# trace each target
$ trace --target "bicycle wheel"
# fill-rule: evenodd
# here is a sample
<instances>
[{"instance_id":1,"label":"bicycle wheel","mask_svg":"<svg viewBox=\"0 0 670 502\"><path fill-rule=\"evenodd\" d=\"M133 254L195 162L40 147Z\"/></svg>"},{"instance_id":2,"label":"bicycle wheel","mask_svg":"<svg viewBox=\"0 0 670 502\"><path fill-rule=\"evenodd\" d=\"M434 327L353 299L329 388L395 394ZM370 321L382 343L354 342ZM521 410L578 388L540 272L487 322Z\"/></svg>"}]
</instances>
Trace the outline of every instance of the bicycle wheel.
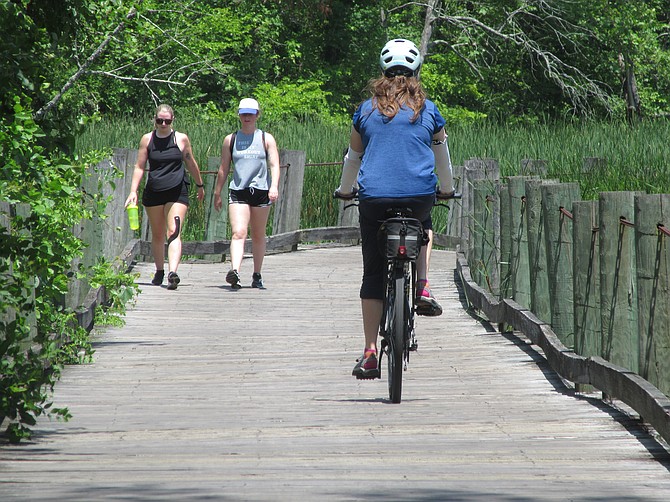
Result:
<instances>
[{"instance_id":1,"label":"bicycle wheel","mask_svg":"<svg viewBox=\"0 0 670 502\"><path fill-rule=\"evenodd\" d=\"M388 362L388 375L389 397L392 403L400 403L402 391L403 362L407 330L408 312L406 307L405 294L405 275L403 269L396 269L394 272L394 285L389 292L388 304L389 314L387 317L387 326L388 346L387 350Z\"/></svg>"}]
</instances>

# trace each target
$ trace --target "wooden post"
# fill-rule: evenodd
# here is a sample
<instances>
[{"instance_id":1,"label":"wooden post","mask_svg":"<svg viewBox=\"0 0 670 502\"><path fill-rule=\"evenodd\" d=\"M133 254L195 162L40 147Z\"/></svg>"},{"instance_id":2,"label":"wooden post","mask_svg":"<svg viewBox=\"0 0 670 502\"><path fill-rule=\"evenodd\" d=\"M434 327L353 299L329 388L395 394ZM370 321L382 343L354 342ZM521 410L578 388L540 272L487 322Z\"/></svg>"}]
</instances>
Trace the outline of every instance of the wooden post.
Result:
<instances>
[{"instance_id":1,"label":"wooden post","mask_svg":"<svg viewBox=\"0 0 670 502\"><path fill-rule=\"evenodd\" d=\"M511 272L512 250L512 233L510 193L509 183L500 184L500 249L499 253L500 259L500 299L512 297L512 276Z\"/></svg>"},{"instance_id":2,"label":"wooden post","mask_svg":"<svg viewBox=\"0 0 670 502\"><path fill-rule=\"evenodd\" d=\"M471 159L465 161L464 170L464 180L462 184L462 212L463 216L462 223L462 240L466 258L470 261L470 256L474 251L474 243L470 236L476 232L476 223L473 216L474 206L473 192L472 185L475 180L486 179L499 180L500 176L499 164L493 159Z\"/></svg>"},{"instance_id":3,"label":"wooden post","mask_svg":"<svg viewBox=\"0 0 670 502\"><path fill-rule=\"evenodd\" d=\"M557 183L557 180L546 180L530 179L525 182L527 236L528 240L529 272L530 294L530 309L540 319L549 323L551 318L551 311L549 301L549 287L548 283L544 220L542 209L542 194L541 189L544 184Z\"/></svg>"},{"instance_id":4,"label":"wooden post","mask_svg":"<svg viewBox=\"0 0 670 502\"><path fill-rule=\"evenodd\" d=\"M562 183L542 185L542 210L544 221L550 308L551 312L551 325L554 331L564 345L569 348L574 348L573 264L573 240L572 236L573 228L572 220L561 209L571 212L573 202L580 199L580 187L578 183Z\"/></svg>"},{"instance_id":5,"label":"wooden post","mask_svg":"<svg viewBox=\"0 0 670 502\"><path fill-rule=\"evenodd\" d=\"M600 286L599 229L598 205L596 201L575 201L573 205L574 279L574 313L575 353L584 356L601 356L602 352L600 302Z\"/></svg>"},{"instance_id":6,"label":"wooden post","mask_svg":"<svg viewBox=\"0 0 670 502\"><path fill-rule=\"evenodd\" d=\"M300 229L300 217L306 153L304 151L288 150L280 150L280 162L281 170L279 188L279 198L274 209L273 234L274 235Z\"/></svg>"},{"instance_id":7,"label":"wooden post","mask_svg":"<svg viewBox=\"0 0 670 502\"><path fill-rule=\"evenodd\" d=\"M635 241L635 230L632 226L634 221L634 192L602 192L599 198L600 221L599 226L601 305L601 316L603 343L603 357L610 362L624 367L635 372L639 372L639 338L638 331Z\"/></svg>"},{"instance_id":8,"label":"wooden post","mask_svg":"<svg viewBox=\"0 0 670 502\"><path fill-rule=\"evenodd\" d=\"M228 180L224 180L221 196L223 203L222 211L217 211L214 207L214 190L217 180L217 176L204 176L205 192L205 200L204 200L206 228L205 236L207 241L217 241L227 239L228 209ZM218 170L220 163L220 157L209 157L207 171Z\"/></svg>"},{"instance_id":9,"label":"wooden post","mask_svg":"<svg viewBox=\"0 0 670 502\"><path fill-rule=\"evenodd\" d=\"M661 195L638 195L635 199L635 223L637 258L637 288L638 322L640 337L640 375L666 394L670 396L670 237L661 229L670 230L670 194Z\"/></svg>"},{"instance_id":10,"label":"wooden post","mask_svg":"<svg viewBox=\"0 0 670 502\"><path fill-rule=\"evenodd\" d=\"M509 205L508 216L510 220L510 255L509 260L511 297L519 304L529 308L531 304L531 290L529 268L528 239L526 215L526 198L525 193L526 181L533 178L526 176L513 176L508 179L509 191Z\"/></svg>"},{"instance_id":11,"label":"wooden post","mask_svg":"<svg viewBox=\"0 0 670 502\"><path fill-rule=\"evenodd\" d=\"M449 203L449 213L447 217L447 224L445 230L446 235L458 237L462 237L463 221L463 207L462 200L455 200ZM453 166L453 171L454 187L457 192L462 193L464 182L464 166Z\"/></svg>"},{"instance_id":12,"label":"wooden post","mask_svg":"<svg viewBox=\"0 0 670 502\"><path fill-rule=\"evenodd\" d=\"M499 260L499 216L500 212L499 205L499 180L480 179L472 181L470 188L471 192L470 199L473 204L472 218L473 226L470 234L471 238L471 254L473 262L471 269L473 279L481 286L485 288L495 295L499 293L500 283Z\"/></svg>"},{"instance_id":13,"label":"wooden post","mask_svg":"<svg viewBox=\"0 0 670 502\"><path fill-rule=\"evenodd\" d=\"M546 160L536 159L522 159L520 163L521 164L520 171L520 176L532 176L536 175L541 177L545 177L548 171L547 162Z\"/></svg>"}]
</instances>

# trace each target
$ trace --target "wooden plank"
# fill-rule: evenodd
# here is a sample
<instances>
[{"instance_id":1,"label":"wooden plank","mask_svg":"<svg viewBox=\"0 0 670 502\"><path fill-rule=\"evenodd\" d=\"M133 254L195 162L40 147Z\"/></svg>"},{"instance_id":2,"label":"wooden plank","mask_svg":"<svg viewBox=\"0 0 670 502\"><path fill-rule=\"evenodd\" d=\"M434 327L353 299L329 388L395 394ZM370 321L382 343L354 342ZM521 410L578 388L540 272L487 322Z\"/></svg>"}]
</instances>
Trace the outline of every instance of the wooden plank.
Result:
<instances>
[{"instance_id":1,"label":"wooden plank","mask_svg":"<svg viewBox=\"0 0 670 502\"><path fill-rule=\"evenodd\" d=\"M418 348L404 377L403 403L388 403L386 381L360 382L349 374L362 348L359 291L361 252L359 247L301 247L298 252L268 255L263 268L267 290L250 289L251 258L245 258L241 270L244 288L234 292L225 285L226 268L220 264L183 263L179 270L182 281L175 292L150 285L154 265L138 263L142 293L123 327L103 329L96 334L94 364L66 368L55 394L56 405L67 405L74 416L68 424L40 419L32 443L0 447L0 498L5 502L32 500L274 500L455 500L665 500L670 489L669 452L625 414L596 400L577 398L548 367L540 352L523 336L499 334L463 309L459 287L454 281L455 253L435 250L432 255L431 286L446 311L442 317L417 319Z\"/></svg>"}]
</instances>

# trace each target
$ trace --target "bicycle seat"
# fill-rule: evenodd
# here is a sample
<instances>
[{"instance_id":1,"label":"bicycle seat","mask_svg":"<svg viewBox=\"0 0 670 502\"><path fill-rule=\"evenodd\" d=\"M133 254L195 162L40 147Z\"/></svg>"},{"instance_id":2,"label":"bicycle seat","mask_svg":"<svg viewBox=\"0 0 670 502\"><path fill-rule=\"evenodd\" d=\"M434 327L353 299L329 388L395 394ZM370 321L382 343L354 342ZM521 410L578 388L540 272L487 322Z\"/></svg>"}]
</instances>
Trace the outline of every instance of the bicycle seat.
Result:
<instances>
[{"instance_id":1,"label":"bicycle seat","mask_svg":"<svg viewBox=\"0 0 670 502\"><path fill-rule=\"evenodd\" d=\"M386 210L386 217L389 218L396 217L413 218L413 212L411 208L403 207L396 207L394 208L390 208Z\"/></svg>"}]
</instances>

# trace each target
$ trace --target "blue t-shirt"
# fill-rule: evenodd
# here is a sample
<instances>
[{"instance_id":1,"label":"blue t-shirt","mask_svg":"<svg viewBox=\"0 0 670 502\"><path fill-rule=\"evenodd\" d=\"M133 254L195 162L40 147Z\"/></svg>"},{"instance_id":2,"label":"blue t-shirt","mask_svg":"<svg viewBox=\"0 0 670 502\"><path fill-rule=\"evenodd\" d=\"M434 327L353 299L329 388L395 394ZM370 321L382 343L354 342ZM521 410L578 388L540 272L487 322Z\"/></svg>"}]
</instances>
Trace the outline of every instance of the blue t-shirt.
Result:
<instances>
[{"instance_id":1,"label":"blue t-shirt","mask_svg":"<svg viewBox=\"0 0 670 502\"><path fill-rule=\"evenodd\" d=\"M444 127L445 121L434 103L429 100L425 100L425 105L416 121L410 122L414 112L410 108L402 107L394 118L390 120L372 106L372 98L361 104L353 116L353 126L360 134L363 142L364 152L358 178L359 198L400 198L434 194L436 189L437 177L434 171L434 155L431 149L433 136Z\"/></svg>"}]
</instances>

